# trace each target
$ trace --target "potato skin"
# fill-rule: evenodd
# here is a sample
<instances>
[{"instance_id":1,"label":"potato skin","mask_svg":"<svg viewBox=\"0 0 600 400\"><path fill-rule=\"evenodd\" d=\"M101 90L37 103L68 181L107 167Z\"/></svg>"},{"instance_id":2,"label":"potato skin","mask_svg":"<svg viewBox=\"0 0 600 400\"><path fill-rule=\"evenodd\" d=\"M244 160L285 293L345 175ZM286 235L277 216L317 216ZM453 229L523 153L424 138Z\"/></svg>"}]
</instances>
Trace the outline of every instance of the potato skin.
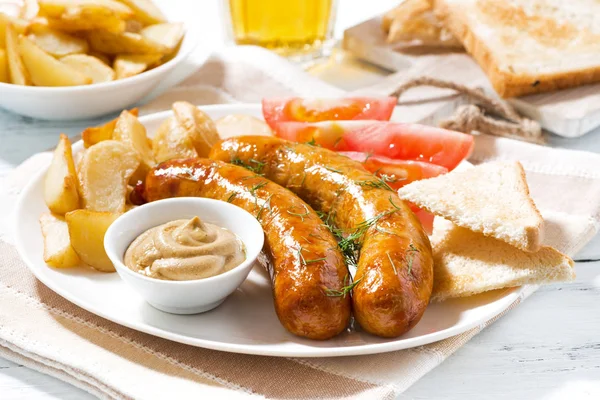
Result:
<instances>
[{"instance_id":1,"label":"potato skin","mask_svg":"<svg viewBox=\"0 0 600 400\"><path fill-rule=\"evenodd\" d=\"M274 183L241 167L216 161L195 158L186 160L171 160L163 163L149 172L146 178L144 197L148 202L166 198L187 196L212 198L230 202L255 215L263 227L266 237L265 251L270 260L269 271L272 278L275 310L283 326L290 332L296 335L319 340L328 339L340 333L347 327L350 317L350 296L330 296L332 292L341 291L348 273L335 239L313 210L294 194Z\"/></svg>"},{"instance_id":2,"label":"potato skin","mask_svg":"<svg viewBox=\"0 0 600 400\"><path fill-rule=\"evenodd\" d=\"M210 158L225 161L236 159L243 163L249 163L254 160L264 163L264 176L292 191L318 211L328 214L334 225L348 233L354 232L359 224L370 221L369 227L361 236L361 249L355 276L356 285L353 290L353 311L356 319L365 331L383 337L398 337L414 327L422 316L430 300L433 281L433 262L430 242L417 218L399 198L395 192L364 184L378 179L364 169L361 164L337 153L318 147L290 142L275 137L253 136L243 136L225 140L216 144L210 154Z\"/></svg>"}]
</instances>

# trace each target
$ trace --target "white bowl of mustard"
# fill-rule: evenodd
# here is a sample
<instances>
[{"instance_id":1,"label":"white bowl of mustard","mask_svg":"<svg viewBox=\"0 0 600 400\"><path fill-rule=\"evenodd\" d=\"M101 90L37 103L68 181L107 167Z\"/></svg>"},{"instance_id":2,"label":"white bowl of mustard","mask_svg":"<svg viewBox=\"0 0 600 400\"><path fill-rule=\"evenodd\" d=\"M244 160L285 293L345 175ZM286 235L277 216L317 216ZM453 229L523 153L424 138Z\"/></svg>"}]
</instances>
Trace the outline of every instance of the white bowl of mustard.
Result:
<instances>
[{"instance_id":1,"label":"white bowl of mustard","mask_svg":"<svg viewBox=\"0 0 600 400\"><path fill-rule=\"evenodd\" d=\"M260 224L250 213L229 203L211 199L186 197L161 200L140 206L120 216L109 228L105 235L104 246L120 277L145 299L152 306L163 311L176 314L194 314L208 311L218 306L243 283L251 270L264 244L264 233ZM237 252L240 248L243 253L243 258Z\"/></svg>"}]
</instances>

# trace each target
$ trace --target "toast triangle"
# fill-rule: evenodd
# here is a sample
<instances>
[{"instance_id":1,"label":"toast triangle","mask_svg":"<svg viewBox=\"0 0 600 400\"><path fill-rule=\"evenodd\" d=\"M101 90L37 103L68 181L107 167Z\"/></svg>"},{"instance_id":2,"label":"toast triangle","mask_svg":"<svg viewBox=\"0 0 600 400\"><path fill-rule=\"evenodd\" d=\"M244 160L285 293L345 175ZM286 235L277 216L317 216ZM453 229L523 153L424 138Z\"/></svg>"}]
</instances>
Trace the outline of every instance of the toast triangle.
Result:
<instances>
[{"instance_id":1,"label":"toast triangle","mask_svg":"<svg viewBox=\"0 0 600 400\"><path fill-rule=\"evenodd\" d=\"M431 238L434 262L434 279L432 301L442 301L449 298L469 296L491 290L524 285L570 281L575 278L572 259L550 247L544 246L534 253L522 251L500 241L455 225L449 221L435 216L433 234Z\"/></svg>"},{"instance_id":2,"label":"toast triangle","mask_svg":"<svg viewBox=\"0 0 600 400\"><path fill-rule=\"evenodd\" d=\"M535 252L540 249L542 238L543 219L530 196L523 168L519 162L491 162L471 168L424 180L416 181L400 189L398 193L403 200L407 200L428 211L451 221L457 225L503 241L525 251Z\"/></svg>"}]
</instances>

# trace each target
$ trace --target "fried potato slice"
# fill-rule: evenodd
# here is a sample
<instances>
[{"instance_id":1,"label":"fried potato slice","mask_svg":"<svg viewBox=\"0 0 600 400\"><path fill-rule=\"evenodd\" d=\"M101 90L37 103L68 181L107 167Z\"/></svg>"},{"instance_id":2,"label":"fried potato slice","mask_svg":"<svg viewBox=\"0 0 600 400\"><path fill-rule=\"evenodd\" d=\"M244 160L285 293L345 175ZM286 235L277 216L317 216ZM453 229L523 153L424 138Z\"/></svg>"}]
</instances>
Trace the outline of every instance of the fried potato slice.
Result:
<instances>
[{"instance_id":1,"label":"fried potato slice","mask_svg":"<svg viewBox=\"0 0 600 400\"><path fill-rule=\"evenodd\" d=\"M160 125L152 140L154 156L158 163L171 159L180 158L188 158L199 157L196 151L192 141L187 132L174 117L169 117Z\"/></svg>"},{"instance_id":2,"label":"fried potato slice","mask_svg":"<svg viewBox=\"0 0 600 400\"><path fill-rule=\"evenodd\" d=\"M69 268L74 267L80 264L80 260L73 248L70 241L69 230L67 223L62 217L48 213L42 215L39 220L44 241L44 261L49 265L56 268Z\"/></svg>"},{"instance_id":3,"label":"fried potato slice","mask_svg":"<svg viewBox=\"0 0 600 400\"><path fill-rule=\"evenodd\" d=\"M243 135L255 135L272 136L273 134L269 126L262 120L249 115L236 114L234 115L229 115L221 118L215 121L216 128L221 139L225 139L231 137Z\"/></svg>"},{"instance_id":4,"label":"fried potato slice","mask_svg":"<svg viewBox=\"0 0 600 400\"><path fill-rule=\"evenodd\" d=\"M44 51L55 57L61 57L72 54L85 53L88 51L88 44L86 40L81 38L75 37L51 28L43 28L39 25L33 25L28 38Z\"/></svg>"},{"instance_id":5,"label":"fried potato slice","mask_svg":"<svg viewBox=\"0 0 600 400\"><path fill-rule=\"evenodd\" d=\"M156 24L166 22L166 18L165 17L157 6L150 0L119 0L123 3L130 7L134 12L136 18L146 25Z\"/></svg>"},{"instance_id":6,"label":"fried potato slice","mask_svg":"<svg viewBox=\"0 0 600 400\"><path fill-rule=\"evenodd\" d=\"M84 155L78 172L82 199L84 208L88 210L121 213L125 211L127 188L127 183L140 164L138 156L130 146L115 140L105 140L87 149Z\"/></svg>"},{"instance_id":7,"label":"fried potato slice","mask_svg":"<svg viewBox=\"0 0 600 400\"><path fill-rule=\"evenodd\" d=\"M148 171L155 166L155 160L152 150L151 143L148 139L144 125L132 114L127 111L123 111L117 120L112 139L120 141L130 146L137 154L141 162L138 168L129 181L135 183L139 180L144 180Z\"/></svg>"},{"instance_id":8,"label":"fried potato slice","mask_svg":"<svg viewBox=\"0 0 600 400\"><path fill-rule=\"evenodd\" d=\"M26 37L19 37L19 48L23 63L30 75L32 82L38 86L68 86L83 85L91 83L92 79L81 73L75 69L57 60L39 47Z\"/></svg>"},{"instance_id":9,"label":"fried potato slice","mask_svg":"<svg viewBox=\"0 0 600 400\"><path fill-rule=\"evenodd\" d=\"M9 72L8 60L6 51L4 49L0 48L0 82L7 83L10 81Z\"/></svg>"},{"instance_id":10,"label":"fried potato slice","mask_svg":"<svg viewBox=\"0 0 600 400\"><path fill-rule=\"evenodd\" d=\"M65 32L74 32L89 31L99 29L110 32L119 33L124 31L126 26L125 21L111 14L102 16L97 14L88 15L89 12L78 10L73 10L65 14L60 18L45 17L46 26Z\"/></svg>"},{"instance_id":11,"label":"fried potato slice","mask_svg":"<svg viewBox=\"0 0 600 400\"><path fill-rule=\"evenodd\" d=\"M37 0L24 0L22 8L21 7L20 17L25 20L31 20L36 17L39 11L39 5Z\"/></svg>"},{"instance_id":12,"label":"fried potato slice","mask_svg":"<svg viewBox=\"0 0 600 400\"><path fill-rule=\"evenodd\" d=\"M118 33L114 33L98 30L88 32L87 36L91 48L96 51L107 54L112 54L116 55L125 53L130 54L155 54L153 53L165 54L169 52L168 48L159 43L147 39L140 34L128 32Z\"/></svg>"},{"instance_id":13,"label":"fried potato slice","mask_svg":"<svg viewBox=\"0 0 600 400\"><path fill-rule=\"evenodd\" d=\"M113 65L116 75L116 79L121 79L137 75L145 71L150 67L153 66L159 62L163 56L162 54L124 54L116 57Z\"/></svg>"},{"instance_id":14,"label":"fried potato slice","mask_svg":"<svg viewBox=\"0 0 600 400\"><path fill-rule=\"evenodd\" d=\"M75 252L84 263L100 271L107 272L114 272L115 268L108 257L104 248L104 237L108 228L118 217L121 213L97 212L86 210L76 210L66 214L65 218L68 228L71 244Z\"/></svg>"},{"instance_id":15,"label":"fried potato slice","mask_svg":"<svg viewBox=\"0 0 600 400\"><path fill-rule=\"evenodd\" d=\"M162 23L160 24L150 25L141 30L140 34L147 39L160 44L167 48L170 53L174 52L179 45L184 35L184 27L183 23Z\"/></svg>"},{"instance_id":16,"label":"fried potato slice","mask_svg":"<svg viewBox=\"0 0 600 400\"><path fill-rule=\"evenodd\" d=\"M14 31L18 34L21 34L25 32L29 24L28 21L19 18L11 17L7 15L0 12L0 48L6 48L6 29L9 24L13 27Z\"/></svg>"},{"instance_id":17,"label":"fried potato slice","mask_svg":"<svg viewBox=\"0 0 600 400\"><path fill-rule=\"evenodd\" d=\"M207 157L213 145L220 140L215 124L209 116L191 103L179 101L172 104L172 108L175 118L188 135L199 157Z\"/></svg>"},{"instance_id":18,"label":"fried potato slice","mask_svg":"<svg viewBox=\"0 0 600 400\"><path fill-rule=\"evenodd\" d=\"M88 148L93 145L102 141L109 140L113 138L113 134L116 124L118 117L108 122L103 125L95 127L88 127L82 132L82 136L84 147ZM138 108L134 108L130 110L129 109L129 113L137 117L138 115Z\"/></svg>"},{"instance_id":19,"label":"fried potato slice","mask_svg":"<svg viewBox=\"0 0 600 400\"><path fill-rule=\"evenodd\" d=\"M80 208L80 202L78 190L78 179L73 158L70 139L64 134L60 134L59 142L54 152L52 161L45 176L44 185L44 200L49 209L54 213L59 215L63 215L70 211Z\"/></svg>"},{"instance_id":20,"label":"fried potato slice","mask_svg":"<svg viewBox=\"0 0 600 400\"><path fill-rule=\"evenodd\" d=\"M6 49L8 62L10 82L19 85L31 85L31 78L29 72L25 67L19 51L19 44L17 34L14 29L12 24L8 24L6 27Z\"/></svg>"},{"instance_id":21,"label":"fried potato slice","mask_svg":"<svg viewBox=\"0 0 600 400\"><path fill-rule=\"evenodd\" d=\"M113 15L121 19L127 19L133 17L133 10L121 2L114 0L38 0L40 14L51 17L60 18L66 13L75 11L84 10L90 14L107 15Z\"/></svg>"},{"instance_id":22,"label":"fried potato slice","mask_svg":"<svg viewBox=\"0 0 600 400\"><path fill-rule=\"evenodd\" d=\"M85 54L73 54L61 58L60 61L65 64L70 66L92 79L92 83L98 83L111 81L115 79L115 71L99 59Z\"/></svg>"}]
</instances>

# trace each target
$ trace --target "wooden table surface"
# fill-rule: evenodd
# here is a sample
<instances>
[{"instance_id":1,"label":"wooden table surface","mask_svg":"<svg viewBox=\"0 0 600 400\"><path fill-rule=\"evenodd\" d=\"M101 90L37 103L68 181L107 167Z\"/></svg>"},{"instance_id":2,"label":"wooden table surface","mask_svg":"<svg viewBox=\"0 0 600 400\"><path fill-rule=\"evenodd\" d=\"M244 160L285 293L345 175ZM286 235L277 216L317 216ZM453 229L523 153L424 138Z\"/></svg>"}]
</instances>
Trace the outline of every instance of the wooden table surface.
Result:
<instances>
[{"instance_id":1,"label":"wooden table surface","mask_svg":"<svg viewBox=\"0 0 600 400\"><path fill-rule=\"evenodd\" d=\"M539 290L514 310L478 335L442 364L419 381L399 398L404 399L545 399L600 399L600 261L576 262L577 281L572 284L547 286ZM0 111L0 178L30 155L54 146L59 131L74 136L84 128L112 117L108 116L98 120L81 122L43 122ZM93 399L91 395L56 379L0 358L0 399ZM340 11L343 26L348 26L388 8L396 0L385 0L375 7L370 3L368 12L364 11L364 2L352 1L343 2ZM600 152L600 129L579 139L550 138L553 146Z\"/></svg>"}]
</instances>

